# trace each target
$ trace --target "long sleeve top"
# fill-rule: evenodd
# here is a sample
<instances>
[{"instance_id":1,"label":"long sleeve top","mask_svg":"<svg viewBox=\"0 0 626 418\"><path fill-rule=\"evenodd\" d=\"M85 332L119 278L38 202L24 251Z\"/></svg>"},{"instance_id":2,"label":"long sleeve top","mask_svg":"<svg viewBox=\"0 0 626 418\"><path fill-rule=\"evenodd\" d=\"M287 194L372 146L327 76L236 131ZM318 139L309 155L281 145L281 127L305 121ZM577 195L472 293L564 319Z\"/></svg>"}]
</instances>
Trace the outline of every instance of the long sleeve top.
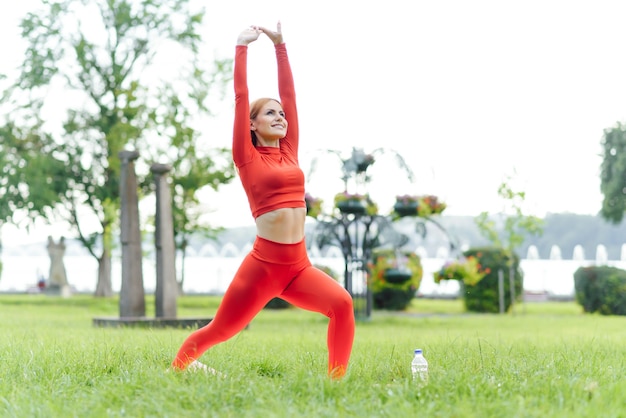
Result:
<instances>
[{"instance_id":1,"label":"long sleeve top","mask_svg":"<svg viewBox=\"0 0 626 418\"><path fill-rule=\"evenodd\" d=\"M299 136L294 84L285 44L275 45L277 62L279 95L288 125L287 135L280 141L280 148L257 146L253 146L250 128L250 108L247 81L247 45L237 45L234 66L235 112L232 149L233 159L249 202L251 211L254 218L271 211L281 208L306 207L304 200L304 174L298 164L298 150Z\"/></svg>"}]
</instances>

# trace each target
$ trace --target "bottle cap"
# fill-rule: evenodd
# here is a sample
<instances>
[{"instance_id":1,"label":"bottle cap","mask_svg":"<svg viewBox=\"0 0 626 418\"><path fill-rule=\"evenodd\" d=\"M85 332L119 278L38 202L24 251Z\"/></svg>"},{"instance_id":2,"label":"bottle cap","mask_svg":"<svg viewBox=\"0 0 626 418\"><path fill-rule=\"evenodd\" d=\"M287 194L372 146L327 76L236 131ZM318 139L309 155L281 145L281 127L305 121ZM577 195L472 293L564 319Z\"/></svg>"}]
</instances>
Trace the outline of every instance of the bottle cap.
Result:
<instances>
[{"instance_id":1,"label":"bottle cap","mask_svg":"<svg viewBox=\"0 0 626 418\"><path fill-rule=\"evenodd\" d=\"M423 352L423 350L421 349L415 349L414 352L414 354L422 354Z\"/></svg>"}]
</instances>

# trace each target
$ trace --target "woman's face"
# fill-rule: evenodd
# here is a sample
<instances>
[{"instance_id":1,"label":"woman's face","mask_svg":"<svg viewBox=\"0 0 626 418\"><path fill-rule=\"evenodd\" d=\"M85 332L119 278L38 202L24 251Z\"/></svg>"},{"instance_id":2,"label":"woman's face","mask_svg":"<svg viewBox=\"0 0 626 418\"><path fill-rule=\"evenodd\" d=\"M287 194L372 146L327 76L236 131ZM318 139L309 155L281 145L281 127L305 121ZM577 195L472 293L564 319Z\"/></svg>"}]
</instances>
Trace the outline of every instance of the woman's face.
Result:
<instances>
[{"instance_id":1,"label":"woman's face","mask_svg":"<svg viewBox=\"0 0 626 418\"><path fill-rule=\"evenodd\" d=\"M288 123L281 105L277 101L271 100L264 104L255 118L251 120L251 130L255 132L258 138L266 141L270 141L285 138L287 131Z\"/></svg>"}]
</instances>

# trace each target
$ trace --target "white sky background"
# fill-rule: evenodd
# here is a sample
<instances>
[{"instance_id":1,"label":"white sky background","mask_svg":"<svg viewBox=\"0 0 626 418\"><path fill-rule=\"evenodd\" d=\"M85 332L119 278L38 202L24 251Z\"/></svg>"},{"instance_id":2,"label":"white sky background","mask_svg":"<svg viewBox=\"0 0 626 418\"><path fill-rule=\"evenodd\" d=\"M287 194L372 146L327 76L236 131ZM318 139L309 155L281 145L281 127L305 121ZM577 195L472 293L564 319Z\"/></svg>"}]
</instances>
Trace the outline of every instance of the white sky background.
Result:
<instances>
[{"instance_id":1,"label":"white sky background","mask_svg":"<svg viewBox=\"0 0 626 418\"><path fill-rule=\"evenodd\" d=\"M516 190L526 192L529 212L538 215L563 212L595 214L600 210L602 197L599 190L600 142L604 129L626 119L626 56L624 52L626 1L461 1L319 1L310 3L281 0L269 2L243 0L204 2L207 7L205 37L209 62L214 52L221 57L233 57L237 34L251 23L273 27L281 19L296 85L301 135L301 162L306 174L314 155L320 156L319 168L308 180L307 190L329 201L342 187L339 161L317 151L332 148L348 155L353 146L369 152L380 147L400 152L418 177L412 185L392 163L392 154L384 154L372 168L371 194L384 210L390 208L396 194L436 194L447 202L449 215L476 215L482 211L500 212L503 201L496 195L499 184L509 175L514 175ZM210 221L215 225L234 226L254 223L238 179L218 193L207 193L206 203ZM251 98L263 96L277 97L275 59L270 41L263 38L250 45L248 65ZM35 0L23 0L0 13L0 34L4 42L0 73L7 73L20 62L22 53L17 24L23 13L39 3ZM220 110L205 126L205 140L212 146L231 146L233 94L231 86Z\"/></svg>"}]
</instances>

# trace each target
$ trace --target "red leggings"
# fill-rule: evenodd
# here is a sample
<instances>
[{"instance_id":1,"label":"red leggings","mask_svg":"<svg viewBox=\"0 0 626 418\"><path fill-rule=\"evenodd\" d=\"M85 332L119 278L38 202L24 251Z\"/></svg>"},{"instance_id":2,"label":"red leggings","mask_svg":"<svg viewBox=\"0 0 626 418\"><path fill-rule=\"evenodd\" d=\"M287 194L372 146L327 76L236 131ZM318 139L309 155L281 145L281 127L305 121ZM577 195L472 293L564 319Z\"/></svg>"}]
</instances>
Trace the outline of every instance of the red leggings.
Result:
<instances>
[{"instance_id":1,"label":"red leggings","mask_svg":"<svg viewBox=\"0 0 626 418\"><path fill-rule=\"evenodd\" d=\"M300 308L321 313L329 318L327 337L328 356L328 374L334 378L342 377L346 372L354 338L355 322L351 296L342 286L324 272L312 266L306 251L305 241L293 244L281 244L257 237L250 253L246 256L225 293L222 301L214 317L209 324L193 332L183 343L172 363L172 367L182 369L213 346L229 339L245 328L256 315L273 297L279 297Z\"/></svg>"}]
</instances>

